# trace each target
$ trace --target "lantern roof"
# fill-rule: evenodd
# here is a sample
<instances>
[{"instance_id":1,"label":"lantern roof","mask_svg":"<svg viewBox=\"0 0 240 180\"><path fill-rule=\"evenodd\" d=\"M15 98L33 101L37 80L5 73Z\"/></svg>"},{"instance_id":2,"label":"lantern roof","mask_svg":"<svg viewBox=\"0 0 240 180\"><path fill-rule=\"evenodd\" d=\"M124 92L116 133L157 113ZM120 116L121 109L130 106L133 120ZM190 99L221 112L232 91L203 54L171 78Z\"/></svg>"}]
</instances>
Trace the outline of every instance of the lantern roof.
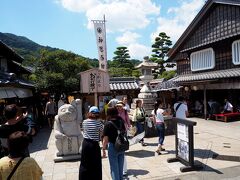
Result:
<instances>
[{"instance_id":1,"label":"lantern roof","mask_svg":"<svg viewBox=\"0 0 240 180\"><path fill-rule=\"evenodd\" d=\"M137 66L136 65L136 69L143 69L144 67L149 68L155 68L159 66L158 63L155 63L150 60L148 56L145 56L142 63Z\"/></svg>"}]
</instances>

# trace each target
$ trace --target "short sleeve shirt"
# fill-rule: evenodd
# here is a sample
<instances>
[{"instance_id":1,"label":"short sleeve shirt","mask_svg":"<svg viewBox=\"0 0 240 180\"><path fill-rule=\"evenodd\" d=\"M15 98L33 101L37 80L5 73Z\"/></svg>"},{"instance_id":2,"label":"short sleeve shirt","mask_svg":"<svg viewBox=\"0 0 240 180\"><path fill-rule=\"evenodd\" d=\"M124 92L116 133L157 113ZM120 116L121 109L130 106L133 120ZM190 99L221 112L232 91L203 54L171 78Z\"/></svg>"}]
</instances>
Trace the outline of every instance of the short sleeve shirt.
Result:
<instances>
[{"instance_id":1,"label":"short sleeve shirt","mask_svg":"<svg viewBox=\"0 0 240 180\"><path fill-rule=\"evenodd\" d=\"M21 163L13 175L11 179L12 180L18 180L22 179L27 180L40 180L42 176L43 172L37 163L34 159L30 157L26 157ZM5 180L3 179L7 179L7 178L11 172L18 161L13 160L6 156L0 159L0 179Z\"/></svg>"},{"instance_id":2,"label":"short sleeve shirt","mask_svg":"<svg viewBox=\"0 0 240 180\"><path fill-rule=\"evenodd\" d=\"M164 121L164 117L163 116L164 110L159 108L158 108L156 112L156 115L154 109L151 114L155 116L156 120L156 123L163 123Z\"/></svg>"},{"instance_id":3,"label":"short sleeve shirt","mask_svg":"<svg viewBox=\"0 0 240 180\"><path fill-rule=\"evenodd\" d=\"M97 120L88 119L84 120L82 125L83 127L83 137L86 139L90 139L96 141L100 141L101 138L100 135L101 134L103 130L103 126L102 122L98 120Z\"/></svg>"},{"instance_id":4,"label":"short sleeve shirt","mask_svg":"<svg viewBox=\"0 0 240 180\"><path fill-rule=\"evenodd\" d=\"M113 123L118 127L120 128L120 122L121 124L122 130L125 130L124 123L123 125L123 120L120 118L119 118L115 120L110 120L111 122L108 121L105 125L104 128L103 132L103 136L107 136L109 141L110 142L114 144L118 135L117 130L112 123Z\"/></svg>"},{"instance_id":5,"label":"short sleeve shirt","mask_svg":"<svg viewBox=\"0 0 240 180\"><path fill-rule=\"evenodd\" d=\"M182 103L179 107L177 111L176 112L176 116L177 118L186 119L187 117L186 118L186 113L188 110L188 108L186 104ZM176 108L179 103L175 103L174 106L174 110L176 110Z\"/></svg>"}]
</instances>

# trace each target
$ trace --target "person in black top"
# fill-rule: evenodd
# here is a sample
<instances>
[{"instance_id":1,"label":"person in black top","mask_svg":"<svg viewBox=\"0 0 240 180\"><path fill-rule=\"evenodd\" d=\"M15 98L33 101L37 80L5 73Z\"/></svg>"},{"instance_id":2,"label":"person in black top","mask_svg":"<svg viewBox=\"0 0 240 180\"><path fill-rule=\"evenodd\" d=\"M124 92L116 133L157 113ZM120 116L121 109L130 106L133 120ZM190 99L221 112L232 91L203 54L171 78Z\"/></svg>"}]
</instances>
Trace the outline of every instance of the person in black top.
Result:
<instances>
[{"instance_id":1,"label":"person in black top","mask_svg":"<svg viewBox=\"0 0 240 180\"><path fill-rule=\"evenodd\" d=\"M107 118L108 122L105 124L103 132L103 156L107 155L105 151L107 148L108 145L108 157L110 166L111 176L113 180L122 180L123 178L123 171L124 155L124 151L122 152L117 152L115 149L114 145L118 134L117 130L112 123L113 123L119 128L121 127L123 132L125 129L124 123L121 117L118 116L118 110L114 107L110 107L107 111Z\"/></svg>"},{"instance_id":2,"label":"person in black top","mask_svg":"<svg viewBox=\"0 0 240 180\"><path fill-rule=\"evenodd\" d=\"M21 110L16 104L9 104L11 105L7 105L4 110L4 115L7 121L6 123L0 126L0 137L1 143L6 155L8 154L8 150L7 139L11 134L17 131L23 131L27 133L27 134L31 134L31 128L28 126L24 124L22 111ZM29 156L29 152L27 148L26 151L26 156Z\"/></svg>"}]
</instances>

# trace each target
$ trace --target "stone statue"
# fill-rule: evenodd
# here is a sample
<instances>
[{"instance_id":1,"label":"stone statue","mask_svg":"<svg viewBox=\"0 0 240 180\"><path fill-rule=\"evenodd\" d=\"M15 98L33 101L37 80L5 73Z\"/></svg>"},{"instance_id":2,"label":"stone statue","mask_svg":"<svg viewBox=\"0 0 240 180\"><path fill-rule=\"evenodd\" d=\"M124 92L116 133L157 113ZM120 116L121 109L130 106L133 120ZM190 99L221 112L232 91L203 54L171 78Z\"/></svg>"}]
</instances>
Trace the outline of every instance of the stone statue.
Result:
<instances>
[{"instance_id":1,"label":"stone statue","mask_svg":"<svg viewBox=\"0 0 240 180\"><path fill-rule=\"evenodd\" d=\"M82 124L83 119L82 112L82 100L80 99L76 99L72 101L71 104L72 105L77 109L77 122L80 124Z\"/></svg>"},{"instance_id":2,"label":"stone statue","mask_svg":"<svg viewBox=\"0 0 240 180\"><path fill-rule=\"evenodd\" d=\"M63 157L61 158L56 158L55 161L57 161L60 159L64 160L67 159L76 159L80 154L80 149L83 138L80 128L80 125L78 120L77 122L77 117L78 113L76 107L70 104L64 104L59 108L58 113L55 117L54 129L56 141L55 142L57 149L57 157ZM76 155L78 156L73 156Z\"/></svg>"}]
</instances>

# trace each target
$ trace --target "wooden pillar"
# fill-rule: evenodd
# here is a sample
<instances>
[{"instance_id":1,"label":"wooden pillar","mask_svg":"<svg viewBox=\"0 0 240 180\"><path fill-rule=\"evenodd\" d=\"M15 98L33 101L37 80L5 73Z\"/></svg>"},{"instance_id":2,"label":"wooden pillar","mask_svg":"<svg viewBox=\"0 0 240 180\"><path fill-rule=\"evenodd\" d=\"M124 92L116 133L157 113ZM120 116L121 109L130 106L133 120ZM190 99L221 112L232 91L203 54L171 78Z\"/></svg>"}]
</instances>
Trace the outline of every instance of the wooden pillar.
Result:
<instances>
[{"instance_id":1,"label":"wooden pillar","mask_svg":"<svg viewBox=\"0 0 240 180\"><path fill-rule=\"evenodd\" d=\"M98 106L98 93L96 91L94 94L94 102L95 106Z\"/></svg>"},{"instance_id":2,"label":"wooden pillar","mask_svg":"<svg viewBox=\"0 0 240 180\"><path fill-rule=\"evenodd\" d=\"M204 115L205 121L207 118L207 103L206 90L206 85L204 85Z\"/></svg>"}]
</instances>

